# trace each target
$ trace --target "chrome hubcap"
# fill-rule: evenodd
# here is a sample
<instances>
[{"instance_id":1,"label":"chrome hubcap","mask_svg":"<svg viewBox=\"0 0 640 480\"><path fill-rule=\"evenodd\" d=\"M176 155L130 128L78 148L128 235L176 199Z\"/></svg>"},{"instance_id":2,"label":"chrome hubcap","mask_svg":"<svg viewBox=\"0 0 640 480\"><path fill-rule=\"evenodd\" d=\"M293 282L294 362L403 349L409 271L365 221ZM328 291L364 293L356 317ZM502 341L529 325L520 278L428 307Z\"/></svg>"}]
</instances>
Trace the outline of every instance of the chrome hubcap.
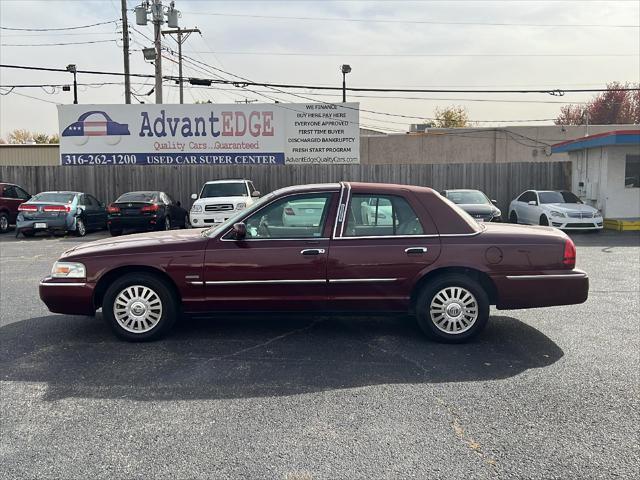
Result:
<instances>
[{"instance_id":1,"label":"chrome hubcap","mask_svg":"<svg viewBox=\"0 0 640 480\"><path fill-rule=\"evenodd\" d=\"M83 222L80 220L78 220L77 223L77 229L78 231L81 235L84 234L85 230L85 226Z\"/></svg>"},{"instance_id":2,"label":"chrome hubcap","mask_svg":"<svg viewBox=\"0 0 640 480\"><path fill-rule=\"evenodd\" d=\"M0 219L0 230L4 230L8 229L9 224L8 219L7 217L3 216L1 216Z\"/></svg>"},{"instance_id":3,"label":"chrome hubcap","mask_svg":"<svg viewBox=\"0 0 640 480\"><path fill-rule=\"evenodd\" d=\"M430 305L430 316L432 321L437 328L442 331L449 334L460 334L470 329L476 321L478 317L478 305L476 300L472 293L461 287L450 286L440 290L433 298Z\"/></svg>"},{"instance_id":4,"label":"chrome hubcap","mask_svg":"<svg viewBox=\"0 0 640 480\"><path fill-rule=\"evenodd\" d=\"M114 317L120 326L127 331L134 333L144 333L150 331L157 325L161 318L162 314L162 303L157 293L148 287L139 285L133 285L122 290L116 297L113 308Z\"/></svg>"}]
</instances>

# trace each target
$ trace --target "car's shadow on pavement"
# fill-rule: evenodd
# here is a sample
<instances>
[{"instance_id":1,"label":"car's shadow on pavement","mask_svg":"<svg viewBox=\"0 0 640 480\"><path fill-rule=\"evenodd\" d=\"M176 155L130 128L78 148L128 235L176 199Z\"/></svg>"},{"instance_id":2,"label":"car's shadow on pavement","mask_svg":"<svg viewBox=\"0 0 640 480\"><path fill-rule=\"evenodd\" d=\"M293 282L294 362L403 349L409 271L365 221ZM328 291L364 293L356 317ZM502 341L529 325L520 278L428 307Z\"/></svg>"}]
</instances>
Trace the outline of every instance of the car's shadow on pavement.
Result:
<instances>
[{"instance_id":1,"label":"car's shadow on pavement","mask_svg":"<svg viewBox=\"0 0 640 480\"><path fill-rule=\"evenodd\" d=\"M511 317L493 316L484 332L473 342L460 345L437 344L426 340L411 319L388 316L368 317L317 316L313 317L273 316L267 317L228 317L209 319L184 319L167 339L151 343L128 343L116 340L101 318L93 318L54 315L21 321L0 328L1 349L0 370L4 381L43 382L48 385L46 399L53 400L67 397L128 398L140 400L173 400L235 398L289 395L382 384L410 384L490 380L511 377L529 369L551 365L563 356L562 350L538 330Z\"/></svg>"}]
</instances>

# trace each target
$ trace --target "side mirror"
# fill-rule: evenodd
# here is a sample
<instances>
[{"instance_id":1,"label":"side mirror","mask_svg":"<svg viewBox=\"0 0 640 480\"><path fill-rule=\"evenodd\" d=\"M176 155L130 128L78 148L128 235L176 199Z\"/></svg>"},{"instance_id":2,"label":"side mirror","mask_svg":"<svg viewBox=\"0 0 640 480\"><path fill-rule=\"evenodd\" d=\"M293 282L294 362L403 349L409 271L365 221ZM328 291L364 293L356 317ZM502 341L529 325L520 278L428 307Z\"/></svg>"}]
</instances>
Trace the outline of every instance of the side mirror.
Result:
<instances>
[{"instance_id":1,"label":"side mirror","mask_svg":"<svg viewBox=\"0 0 640 480\"><path fill-rule=\"evenodd\" d=\"M233 224L233 229L232 229L234 236L235 240L243 240L246 236L246 224L242 222L241 222Z\"/></svg>"},{"instance_id":2,"label":"side mirror","mask_svg":"<svg viewBox=\"0 0 640 480\"><path fill-rule=\"evenodd\" d=\"M194 192L191 196L191 199L196 200L198 199L198 195L195 193Z\"/></svg>"},{"instance_id":3,"label":"side mirror","mask_svg":"<svg viewBox=\"0 0 640 480\"><path fill-rule=\"evenodd\" d=\"M532 200L528 202L528 205L535 206L539 205L538 204L537 201L533 200Z\"/></svg>"},{"instance_id":4,"label":"side mirror","mask_svg":"<svg viewBox=\"0 0 640 480\"><path fill-rule=\"evenodd\" d=\"M251 197L257 198L261 196L261 193L258 191L256 190L252 192Z\"/></svg>"},{"instance_id":5,"label":"side mirror","mask_svg":"<svg viewBox=\"0 0 640 480\"><path fill-rule=\"evenodd\" d=\"M491 199L491 203L495 205L497 205L497 203L498 203L496 199Z\"/></svg>"},{"instance_id":6,"label":"side mirror","mask_svg":"<svg viewBox=\"0 0 640 480\"><path fill-rule=\"evenodd\" d=\"M174 204L178 207L181 207L181 203L182 202L178 201Z\"/></svg>"}]
</instances>

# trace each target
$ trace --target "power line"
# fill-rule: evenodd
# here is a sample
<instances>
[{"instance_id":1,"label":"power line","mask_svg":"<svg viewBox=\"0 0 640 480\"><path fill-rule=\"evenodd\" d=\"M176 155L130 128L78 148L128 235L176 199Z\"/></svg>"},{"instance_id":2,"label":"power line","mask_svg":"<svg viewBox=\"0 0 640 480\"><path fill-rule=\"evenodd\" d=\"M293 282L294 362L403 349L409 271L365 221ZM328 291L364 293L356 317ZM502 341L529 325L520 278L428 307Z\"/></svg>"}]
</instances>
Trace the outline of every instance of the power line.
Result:
<instances>
[{"instance_id":1,"label":"power line","mask_svg":"<svg viewBox=\"0 0 640 480\"><path fill-rule=\"evenodd\" d=\"M636 87L598 88L560 89L523 89L519 90L499 89L423 89L391 88L347 87L346 90L354 92L413 93L479 93L494 94L498 93L531 94L549 94L555 96L562 96L566 93L593 93L609 91L640 91L640 86ZM263 82L255 82L247 80L231 80L200 78L199 80L209 81L213 83L233 85L238 87L247 86L258 86L276 88L284 88L314 90L337 91L343 90L340 86L307 85L301 84L287 84ZM69 72L65 69L58 68L4 64L0 64L0 68L22 69L36 71ZM122 72L116 72L89 70L78 70L77 73L99 75L124 76ZM130 73L133 77L147 78L153 77L155 75ZM243 78L215 67L209 67L238 78ZM175 81L178 77L168 76L162 78Z\"/></svg>"},{"instance_id":2,"label":"power line","mask_svg":"<svg viewBox=\"0 0 640 480\"><path fill-rule=\"evenodd\" d=\"M290 52L240 51L216 51L215 53L219 55L235 55L258 56L294 56L317 57L439 57L443 58L474 57L573 57L639 57L639 53L622 54L618 53L578 53L546 54L524 53L499 54L471 53L456 53L452 54L440 53L356 53L338 52L334 53L312 52ZM194 51L191 53L214 53L210 51Z\"/></svg>"},{"instance_id":3,"label":"power line","mask_svg":"<svg viewBox=\"0 0 640 480\"><path fill-rule=\"evenodd\" d=\"M78 45L87 44L110 43L114 43L117 41L114 39L107 40L101 40L87 41L73 42L51 43L26 44L8 44L4 43L0 44L0 46L7 47L34 47L55 46L59 46Z\"/></svg>"},{"instance_id":4,"label":"power line","mask_svg":"<svg viewBox=\"0 0 640 480\"><path fill-rule=\"evenodd\" d=\"M53 31L57 31L74 30L94 27L97 26L115 23L119 22L117 19L108 21L91 24L70 27L52 28L26 28L4 27L0 27L1 30L19 31L42 32Z\"/></svg>"},{"instance_id":5,"label":"power line","mask_svg":"<svg viewBox=\"0 0 640 480\"><path fill-rule=\"evenodd\" d=\"M228 13L208 12L188 12L186 11L182 13L189 13L197 15L250 18L259 19L292 20L334 22L339 21L348 22L371 23L410 24L446 25L451 26L494 26L517 27L538 27L569 28L640 28L640 25L620 24L548 24L526 23L488 22L443 21L422 19L417 20L407 19L390 19L338 17L321 17L287 16L263 15Z\"/></svg>"}]
</instances>

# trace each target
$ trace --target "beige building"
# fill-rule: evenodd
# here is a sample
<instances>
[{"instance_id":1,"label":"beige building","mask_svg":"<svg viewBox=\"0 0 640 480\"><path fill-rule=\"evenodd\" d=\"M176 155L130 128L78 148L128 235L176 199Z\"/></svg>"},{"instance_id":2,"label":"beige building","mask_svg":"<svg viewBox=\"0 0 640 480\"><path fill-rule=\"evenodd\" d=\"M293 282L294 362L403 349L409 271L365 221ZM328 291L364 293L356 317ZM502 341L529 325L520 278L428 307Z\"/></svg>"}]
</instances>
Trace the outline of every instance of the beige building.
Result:
<instances>
[{"instance_id":1,"label":"beige building","mask_svg":"<svg viewBox=\"0 0 640 480\"><path fill-rule=\"evenodd\" d=\"M568 161L570 156L565 152L552 153L551 145L566 141L584 137L587 133L586 126L561 126L549 125L535 127L523 126L503 128L431 129L423 133L392 134L386 135L373 131L361 130L360 145L360 164L432 164L455 163L500 163L513 162ZM0 165L19 165L30 166L59 164L59 145L0 145ZM638 129L640 126L626 125L588 126L588 134L597 134L613 130L630 129Z\"/></svg>"}]
</instances>

